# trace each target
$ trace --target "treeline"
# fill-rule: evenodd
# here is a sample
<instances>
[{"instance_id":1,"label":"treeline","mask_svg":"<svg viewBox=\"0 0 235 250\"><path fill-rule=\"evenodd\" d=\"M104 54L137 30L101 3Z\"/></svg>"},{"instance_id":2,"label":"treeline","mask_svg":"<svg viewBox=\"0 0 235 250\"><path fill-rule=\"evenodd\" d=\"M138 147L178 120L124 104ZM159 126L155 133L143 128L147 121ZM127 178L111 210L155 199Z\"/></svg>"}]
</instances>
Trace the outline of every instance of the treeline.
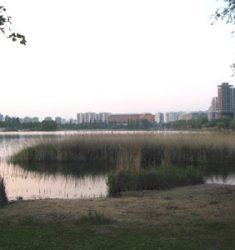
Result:
<instances>
[{"instance_id":1,"label":"treeline","mask_svg":"<svg viewBox=\"0 0 235 250\"><path fill-rule=\"evenodd\" d=\"M20 130L33 131L46 131L69 130L181 130L204 129L235 129L235 118L220 119L218 120L210 121L206 118L201 119L183 120L179 120L174 122L166 123L161 125L149 122L148 120L141 120L135 122L131 121L126 124L112 123L113 124L103 123L95 123L73 124L75 123L58 124L52 120L50 121L44 120L41 122L33 122L21 123L19 118L6 117L5 121L0 122L0 128L2 128L6 131L16 131Z\"/></svg>"},{"instance_id":2,"label":"treeline","mask_svg":"<svg viewBox=\"0 0 235 250\"><path fill-rule=\"evenodd\" d=\"M0 128L4 128L5 131L16 131L20 130L37 131L46 131L69 130L93 130L97 129L102 130L149 130L157 127L155 125L151 123L147 120L143 120L135 122L131 121L126 124L122 124L114 123L110 124L106 123L95 123L73 124L75 123L58 124L54 121L50 121L44 120L41 122L33 122L21 123L19 118L12 117L6 117L4 122L0 122Z\"/></svg>"},{"instance_id":3,"label":"treeline","mask_svg":"<svg viewBox=\"0 0 235 250\"><path fill-rule=\"evenodd\" d=\"M198 129L235 129L235 118L220 119L211 121L208 121L207 117L202 119L194 119L186 121L187 120L180 120L173 122L168 123L163 125L164 128L167 129L181 130Z\"/></svg>"},{"instance_id":4,"label":"treeline","mask_svg":"<svg viewBox=\"0 0 235 250\"><path fill-rule=\"evenodd\" d=\"M5 121L0 122L0 128L4 128L4 130L9 131L27 130L32 131L55 131L59 128L58 127L55 121L47 121L45 120L41 122L35 122L21 123L19 118L14 118L16 117L10 118L12 117L7 117L6 116Z\"/></svg>"}]
</instances>

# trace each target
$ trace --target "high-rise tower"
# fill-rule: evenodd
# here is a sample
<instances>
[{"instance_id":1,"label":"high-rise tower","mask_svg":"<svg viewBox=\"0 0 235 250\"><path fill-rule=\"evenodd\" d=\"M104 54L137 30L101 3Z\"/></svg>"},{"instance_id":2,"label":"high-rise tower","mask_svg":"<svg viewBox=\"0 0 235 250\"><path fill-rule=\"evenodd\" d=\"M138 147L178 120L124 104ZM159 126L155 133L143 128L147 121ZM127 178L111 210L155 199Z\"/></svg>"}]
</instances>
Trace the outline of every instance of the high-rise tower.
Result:
<instances>
[{"instance_id":1,"label":"high-rise tower","mask_svg":"<svg viewBox=\"0 0 235 250\"><path fill-rule=\"evenodd\" d=\"M233 99L234 92L233 85L229 85L229 83L223 83L220 85L218 85L218 111L221 117L229 115L233 115L234 111Z\"/></svg>"}]
</instances>

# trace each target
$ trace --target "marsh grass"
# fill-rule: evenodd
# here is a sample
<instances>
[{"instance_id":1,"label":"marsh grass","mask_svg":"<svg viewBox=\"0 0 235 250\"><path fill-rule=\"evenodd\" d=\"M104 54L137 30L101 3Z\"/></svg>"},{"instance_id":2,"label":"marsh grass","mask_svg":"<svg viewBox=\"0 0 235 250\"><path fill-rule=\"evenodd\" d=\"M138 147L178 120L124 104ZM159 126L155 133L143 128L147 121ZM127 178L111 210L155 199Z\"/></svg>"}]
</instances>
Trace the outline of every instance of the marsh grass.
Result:
<instances>
[{"instance_id":1,"label":"marsh grass","mask_svg":"<svg viewBox=\"0 0 235 250\"><path fill-rule=\"evenodd\" d=\"M107 135L103 134L97 135L78 135L64 139L52 139L31 147L26 148L14 155L10 160L14 163L70 163L86 164L88 167L94 165L108 167L109 169L116 168L120 170L133 170L137 171L143 168L151 168L157 165L192 165L213 164L217 165L222 164L231 164L235 163L235 134L181 134L165 135L155 134Z\"/></svg>"},{"instance_id":2,"label":"marsh grass","mask_svg":"<svg viewBox=\"0 0 235 250\"><path fill-rule=\"evenodd\" d=\"M108 180L107 182L110 196L116 196L122 192L136 190L160 190L167 189L180 186L191 185L199 184L203 182L203 176L201 171L192 167L183 167L185 168L173 167L162 166L160 167L146 170L142 169L137 172L129 171L121 171L111 172L108 176Z\"/></svg>"},{"instance_id":3,"label":"marsh grass","mask_svg":"<svg viewBox=\"0 0 235 250\"><path fill-rule=\"evenodd\" d=\"M7 195L5 190L5 186L3 178L0 176L0 207L7 205L8 201Z\"/></svg>"}]
</instances>

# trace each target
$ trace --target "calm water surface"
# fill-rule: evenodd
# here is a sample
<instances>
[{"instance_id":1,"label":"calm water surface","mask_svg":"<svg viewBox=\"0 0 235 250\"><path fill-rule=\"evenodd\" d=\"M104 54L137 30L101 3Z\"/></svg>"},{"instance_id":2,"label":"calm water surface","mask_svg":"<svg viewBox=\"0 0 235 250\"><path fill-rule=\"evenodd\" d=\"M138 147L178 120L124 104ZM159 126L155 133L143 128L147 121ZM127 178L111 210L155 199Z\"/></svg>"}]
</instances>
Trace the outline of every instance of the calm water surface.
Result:
<instances>
[{"instance_id":1,"label":"calm water surface","mask_svg":"<svg viewBox=\"0 0 235 250\"><path fill-rule=\"evenodd\" d=\"M63 132L47 133L32 132L28 133L0 133L0 174L4 179L6 185L6 189L9 199L12 200L22 197L24 199L59 198L90 198L107 196L106 175L83 175L82 177L78 177L71 175L66 175L57 172L52 174L46 173L41 173L30 171L26 171L19 166L10 164L7 160L11 155L25 147L36 143L42 140L54 137L64 137L72 134L75 132Z\"/></svg>"},{"instance_id":2,"label":"calm water surface","mask_svg":"<svg viewBox=\"0 0 235 250\"><path fill-rule=\"evenodd\" d=\"M68 199L77 198L86 198L103 197L107 196L106 174L103 174L75 176L70 174L63 174L59 172L51 173L43 173L31 171L26 171L19 166L10 164L7 160L11 155L25 147L39 142L43 140L58 137L58 138L68 136L72 134L97 134L102 132L96 131L79 131L77 132L18 132L0 133L0 174L4 179L6 185L6 189L9 199L13 200L21 197L25 199L63 198ZM215 183L235 185L235 174L227 176L217 175L212 175L206 178L205 183ZM142 132L128 132L124 131L120 132L115 132L107 131L102 133L110 134L113 133L144 133Z\"/></svg>"}]
</instances>

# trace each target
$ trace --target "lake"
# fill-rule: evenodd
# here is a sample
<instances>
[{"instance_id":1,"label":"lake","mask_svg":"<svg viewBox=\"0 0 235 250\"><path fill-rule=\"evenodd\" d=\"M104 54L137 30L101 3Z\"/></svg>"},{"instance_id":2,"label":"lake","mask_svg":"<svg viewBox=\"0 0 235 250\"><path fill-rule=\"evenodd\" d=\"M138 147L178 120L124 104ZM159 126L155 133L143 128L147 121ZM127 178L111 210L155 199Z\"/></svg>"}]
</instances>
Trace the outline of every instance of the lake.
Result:
<instances>
[{"instance_id":1,"label":"lake","mask_svg":"<svg viewBox=\"0 0 235 250\"><path fill-rule=\"evenodd\" d=\"M9 156L30 145L33 145L41 141L50 139L50 138L70 136L74 134L128 134L135 134L146 133L150 134L155 133L179 133L177 132L157 132L135 131L76 131L78 132L68 131L64 132L4 132L0 133L0 174L4 179L6 186L7 195L10 200L21 199L37 199L56 198L69 199L86 198L105 197L107 196L106 173L94 173L72 174L69 172L65 174L64 171L44 171L44 169L51 170L50 166L42 166L36 171L29 171L22 168L18 165L13 165L7 161ZM205 179L205 183L214 183L235 185L235 174L217 173L208 175ZM67 166L62 166L64 170Z\"/></svg>"}]
</instances>

